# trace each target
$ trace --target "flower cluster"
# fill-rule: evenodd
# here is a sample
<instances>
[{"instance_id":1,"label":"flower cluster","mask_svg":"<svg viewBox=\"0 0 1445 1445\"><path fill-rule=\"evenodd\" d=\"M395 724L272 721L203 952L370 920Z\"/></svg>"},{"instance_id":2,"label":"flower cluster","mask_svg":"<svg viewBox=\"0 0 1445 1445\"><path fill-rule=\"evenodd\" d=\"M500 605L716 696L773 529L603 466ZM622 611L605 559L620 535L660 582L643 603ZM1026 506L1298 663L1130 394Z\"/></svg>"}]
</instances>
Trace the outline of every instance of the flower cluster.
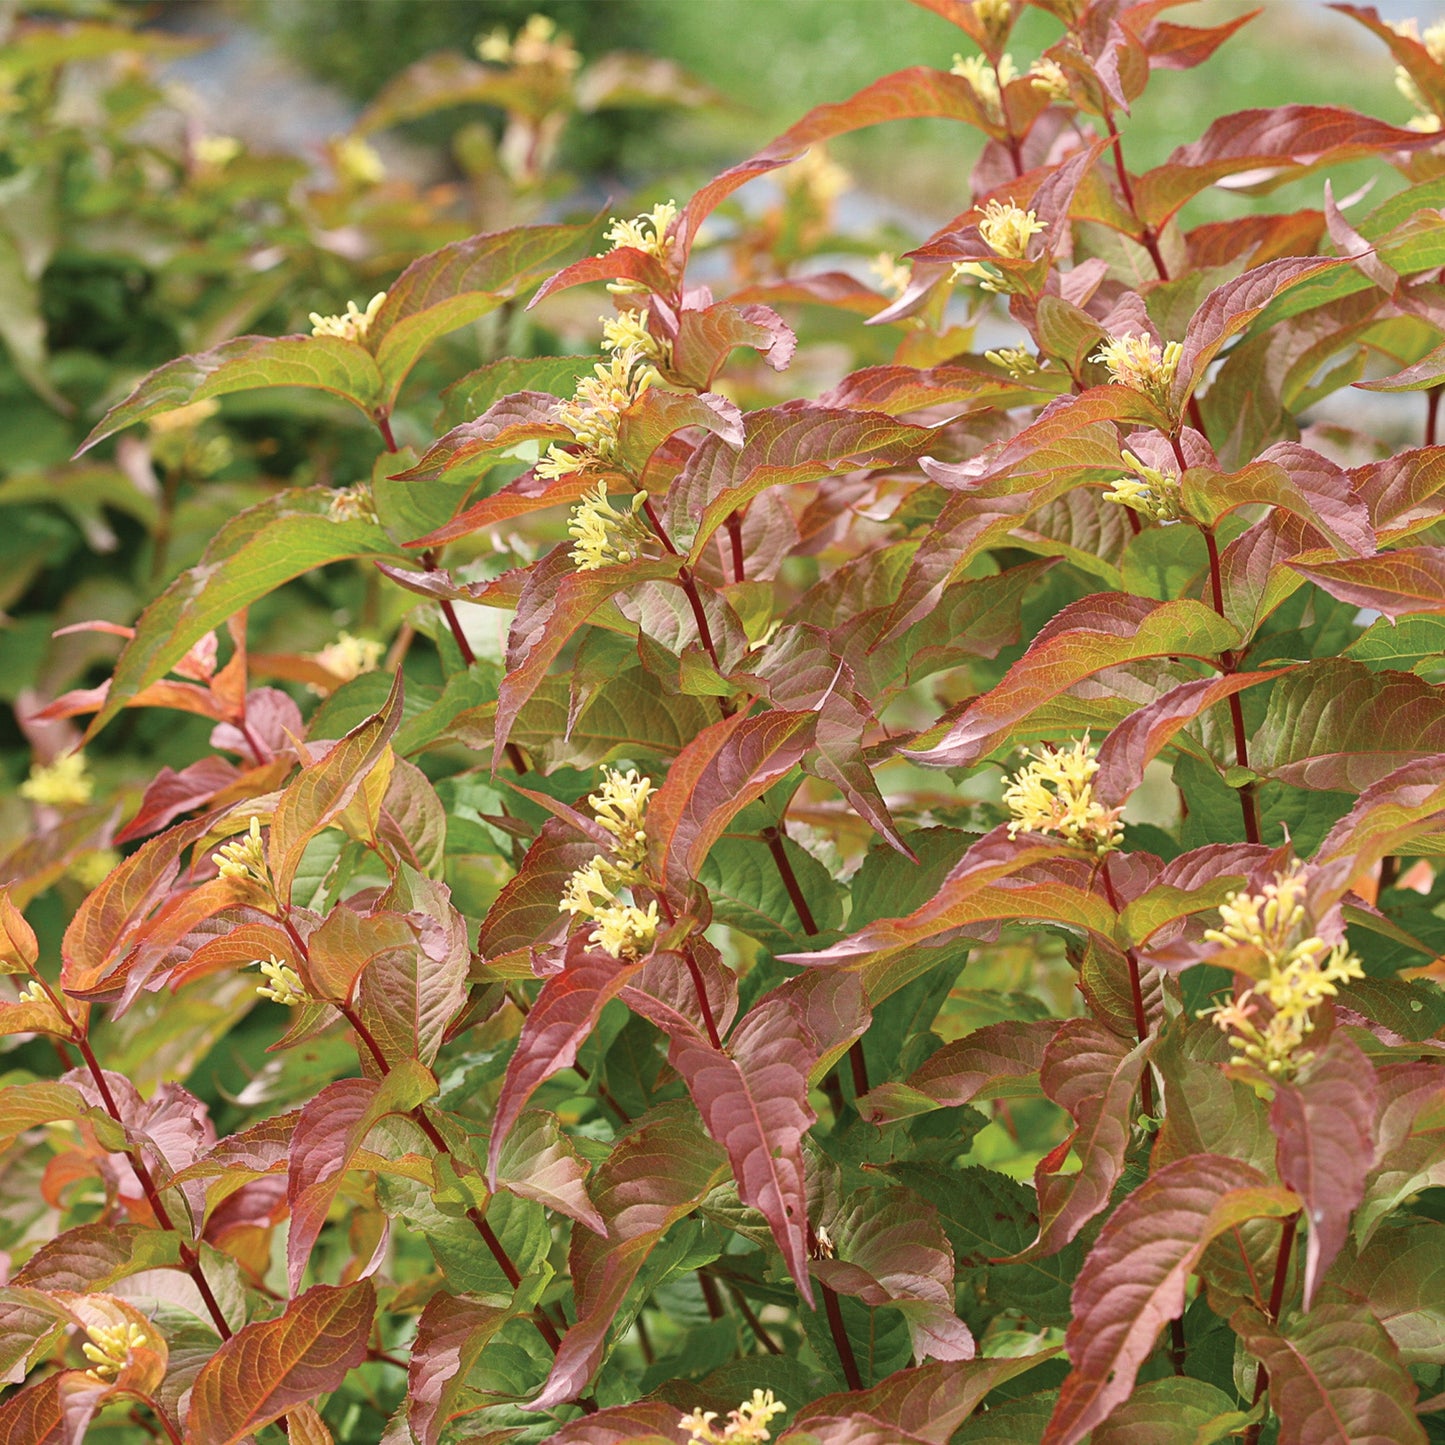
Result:
<instances>
[{"instance_id":1,"label":"flower cluster","mask_svg":"<svg viewBox=\"0 0 1445 1445\"><path fill-rule=\"evenodd\" d=\"M647 800L656 791L649 779L630 769L625 774L606 768L601 789L587 798L601 826L615 839L609 854L599 854L571 874L558 910L593 921L592 942L615 958L637 958L647 951L655 939L659 923L657 903L653 901L644 909L619 897L619 891L642 883L642 867L648 854L645 815Z\"/></svg>"},{"instance_id":2,"label":"flower cluster","mask_svg":"<svg viewBox=\"0 0 1445 1445\"><path fill-rule=\"evenodd\" d=\"M786 1413L786 1406L774 1398L772 1391L754 1390L752 1398L731 1412L721 1434L714 1430L712 1423L717 1417L717 1411L695 1411L681 1417L680 1426L689 1432L693 1445L758 1445L771 1439L768 1426L775 1416Z\"/></svg>"},{"instance_id":3,"label":"flower cluster","mask_svg":"<svg viewBox=\"0 0 1445 1445\"><path fill-rule=\"evenodd\" d=\"M265 983L257 985L256 994L290 1008L310 1001L309 993L296 970L273 954L266 961L256 960L256 964L266 979Z\"/></svg>"},{"instance_id":4,"label":"flower cluster","mask_svg":"<svg viewBox=\"0 0 1445 1445\"><path fill-rule=\"evenodd\" d=\"M19 788L20 795L30 801L48 806L82 805L92 800L93 780L88 774L83 753L74 752L58 758L49 765L33 765L28 778Z\"/></svg>"},{"instance_id":5,"label":"flower cluster","mask_svg":"<svg viewBox=\"0 0 1445 1445\"><path fill-rule=\"evenodd\" d=\"M612 354L623 353L645 358L657 366L665 367L671 364L671 344L665 340L655 337L648 328L649 311L645 309L640 311L629 310L612 317L599 318L603 328L602 348Z\"/></svg>"},{"instance_id":6,"label":"flower cluster","mask_svg":"<svg viewBox=\"0 0 1445 1445\"><path fill-rule=\"evenodd\" d=\"M318 651L307 655L341 683L349 682L360 675L374 671L379 665L384 649L380 642L370 639L359 638L343 630L335 641ZM332 689L310 684L310 691L323 696Z\"/></svg>"},{"instance_id":7,"label":"flower cluster","mask_svg":"<svg viewBox=\"0 0 1445 1445\"><path fill-rule=\"evenodd\" d=\"M999 125L1003 122L1002 89L1018 76L1017 69L1009 54L1002 55L995 66L984 54L965 58L956 53L950 71L968 82L988 119Z\"/></svg>"},{"instance_id":8,"label":"flower cluster","mask_svg":"<svg viewBox=\"0 0 1445 1445\"><path fill-rule=\"evenodd\" d=\"M332 148L332 161L339 178L348 184L363 188L379 185L386 177L386 167L380 155L362 136L348 135L335 142Z\"/></svg>"},{"instance_id":9,"label":"flower cluster","mask_svg":"<svg viewBox=\"0 0 1445 1445\"><path fill-rule=\"evenodd\" d=\"M1205 938L1229 948L1250 948L1264 956L1256 982L1233 1000L1205 1012L1229 1035L1236 1065L1253 1064L1275 1078L1288 1078L1313 1055L1300 1047L1312 1028L1311 1009L1337 992L1337 984L1363 976L1363 968L1345 944L1332 945L1305 930L1306 877L1298 863L1256 893L1232 892L1220 908L1222 928L1206 930Z\"/></svg>"},{"instance_id":10,"label":"flower cluster","mask_svg":"<svg viewBox=\"0 0 1445 1445\"><path fill-rule=\"evenodd\" d=\"M612 242L611 249L630 248L638 250L664 262L668 260L669 233L680 212L674 201L670 200L657 205L653 210L631 220L612 219L605 238Z\"/></svg>"},{"instance_id":11,"label":"flower cluster","mask_svg":"<svg viewBox=\"0 0 1445 1445\"><path fill-rule=\"evenodd\" d=\"M912 280L912 267L910 262L897 260L890 252L880 252L869 264L868 269L878 279L881 289L896 298L901 298L906 292Z\"/></svg>"},{"instance_id":12,"label":"flower cluster","mask_svg":"<svg viewBox=\"0 0 1445 1445\"><path fill-rule=\"evenodd\" d=\"M1070 843L1096 853L1106 853L1123 841L1118 808L1108 810L1094 797L1092 779L1100 768L1087 733L1068 750L1023 751L1028 763L1011 779L1002 799L1013 815L1008 831L1012 839L1021 831L1055 833Z\"/></svg>"},{"instance_id":13,"label":"flower cluster","mask_svg":"<svg viewBox=\"0 0 1445 1445\"><path fill-rule=\"evenodd\" d=\"M973 10L991 40L997 43L1001 42L1007 35L1012 23L1012 7L1011 0L974 0Z\"/></svg>"},{"instance_id":14,"label":"flower cluster","mask_svg":"<svg viewBox=\"0 0 1445 1445\"><path fill-rule=\"evenodd\" d=\"M1183 514L1180 496L1179 477L1148 466L1126 449L1122 456L1137 475L1130 477L1121 477L1103 494L1104 499L1127 507L1156 521L1167 523L1180 520Z\"/></svg>"},{"instance_id":15,"label":"flower cluster","mask_svg":"<svg viewBox=\"0 0 1445 1445\"><path fill-rule=\"evenodd\" d=\"M1398 91L1410 102L1418 113L1407 122L1407 128L1429 134L1442 129L1441 119L1404 66L1397 66L1395 72L1395 84ZM1418 31L1418 24L1412 19L1398 23L1393 27L1397 33L1419 41L1433 60L1445 66L1445 22L1440 22L1427 28L1422 37Z\"/></svg>"},{"instance_id":16,"label":"flower cluster","mask_svg":"<svg viewBox=\"0 0 1445 1445\"><path fill-rule=\"evenodd\" d=\"M1048 58L1040 58L1031 65L1028 74L1031 85L1045 94L1051 101L1066 101L1071 94L1067 75L1058 63Z\"/></svg>"},{"instance_id":17,"label":"flower cluster","mask_svg":"<svg viewBox=\"0 0 1445 1445\"><path fill-rule=\"evenodd\" d=\"M132 1321L109 1326L87 1326L88 1341L82 1343L82 1352L93 1364L85 1373L96 1381L107 1382L114 1380L125 1367L132 1351L150 1345L149 1335Z\"/></svg>"},{"instance_id":18,"label":"flower cluster","mask_svg":"<svg viewBox=\"0 0 1445 1445\"><path fill-rule=\"evenodd\" d=\"M1164 412L1172 414L1173 407L1171 396L1182 348L1178 342L1171 342L1162 348L1144 333L1111 337L1090 359L1107 367L1111 382L1126 386L1147 396Z\"/></svg>"},{"instance_id":19,"label":"flower cluster","mask_svg":"<svg viewBox=\"0 0 1445 1445\"><path fill-rule=\"evenodd\" d=\"M269 890L270 881L259 817L254 815L249 820L248 832L220 847L212 856L220 877L260 884Z\"/></svg>"},{"instance_id":20,"label":"flower cluster","mask_svg":"<svg viewBox=\"0 0 1445 1445\"><path fill-rule=\"evenodd\" d=\"M985 358L1008 373L1015 380L1027 380L1040 374L1048 365L1047 358L1036 357L1025 348L1004 348L1004 349L985 351Z\"/></svg>"},{"instance_id":21,"label":"flower cluster","mask_svg":"<svg viewBox=\"0 0 1445 1445\"><path fill-rule=\"evenodd\" d=\"M359 342L364 341L370 326L385 301L387 292L376 293L363 311L357 309L356 302L348 300L346 314L323 316L315 312L310 313L313 337L332 337Z\"/></svg>"},{"instance_id":22,"label":"flower cluster","mask_svg":"<svg viewBox=\"0 0 1445 1445\"><path fill-rule=\"evenodd\" d=\"M518 66L545 66L566 75L573 74L581 65L581 57L568 37L557 38L557 27L553 20L541 14L533 14L524 24L514 39L509 38L504 28L495 29L475 42L478 59L494 64Z\"/></svg>"},{"instance_id":23,"label":"flower cluster","mask_svg":"<svg viewBox=\"0 0 1445 1445\"><path fill-rule=\"evenodd\" d=\"M648 498L646 491L634 494L629 509L624 512L613 507L608 499L605 481L598 480L595 492L589 492L573 507L569 519L568 532L576 544L569 555L578 571L594 570L606 566L624 564L641 558L643 544L651 534L638 514Z\"/></svg>"},{"instance_id":24,"label":"flower cluster","mask_svg":"<svg viewBox=\"0 0 1445 1445\"><path fill-rule=\"evenodd\" d=\"M564 451L556 445L550 446L544 459L537 464L537 475L545 479L554 479L599 463L606 465L616 456L621 414L661 377L647 354L634 345L612 351L608 360L594 365L593 375L580 379L571 399L560 404L557 417L583 449L580 453Z\"/></svg>"},{"instance_id":25,"label":"flower cluster","mask_svg":"<svg viewBox=\"0 0 1445 1445\"><path fill-rule=\"evenodd\" d=\"M373 495L369 483L359 483L352 486L336 489L332 492L327 513L330 520L341 522L360 520L365 521L376 521L377 517Z\"/></svg>"},{"instance_id":26,"label":"flower cluster","mask_svg":"<svg viewBox=\"0 0 1445 1445\"><path fill-rule=\"evenodd\" d=\"M1028 241L1033 235L1042 233L1045 229L1033 210L1025 211L1011 202L1003 203L991 198L986 205L984 215L977 224L981 237L997 256L1008 259L1025 259Z\"/></svg>"}]
</instances>

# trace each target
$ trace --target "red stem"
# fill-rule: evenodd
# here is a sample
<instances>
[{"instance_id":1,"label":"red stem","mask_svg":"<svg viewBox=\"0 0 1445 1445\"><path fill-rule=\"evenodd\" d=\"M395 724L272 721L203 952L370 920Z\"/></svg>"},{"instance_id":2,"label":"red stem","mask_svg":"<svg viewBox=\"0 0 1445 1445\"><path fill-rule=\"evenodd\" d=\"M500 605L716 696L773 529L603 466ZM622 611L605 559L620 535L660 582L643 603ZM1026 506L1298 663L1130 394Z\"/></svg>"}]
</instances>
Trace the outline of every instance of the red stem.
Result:
<instances>
[{"instance_id":1,"label":"red stem","mask_svg":"<svg viewBox=\"0 0 1445 1445\"><path fill-rule=\"evenodd\" d=\"M677 580L687 596L703 646L715 668L721 673L721 664L717 653L695 581L685 564L679 571ZM665 549L673 556L681 556L655 510L650 499L643 501L642 510Z\"/></svg>"},{"instance_id":2,"label":"red stem","mask_svg":"<svg viewBox=\"0 0 1445 1445\"><path fill-rule=\"evenodd\" d=\"M1424 439L1424 445L1428 447L1436 445L1438 417L1442 391L1442 387L1438 385L1427 389L1427 406Z\"/></svg>"},{"instance_id":3,"label":"red stem","mask_svg":"<svg viewBox=\"0 0 1445 1445\"><path fill-rule=\"evenodd\" d=\"M722 1051L723 1045L713 1016L704 981L690 949L684 949L683 956L694 984L695 991L711 1044L717 1051Z\"/></svg>"},{"instance_id":4,"label":"red stem","mask_svg":"<svg viewBox=\"0 0 1445 1445\"><path fill-rule=\"evenodd\" d=\"M837 1295L830 1287L819 1281L829 1327L846 1381L851 1391L863 1390L863 1382L851 1344L846 1332Z\"/></svg>"},{"instance_id":5,"label":"red stem","mask_svg":"<svg viewBox=\"0 0 1445 1445\"><path fill-rule=\"evenodd\" d=\"M726 518L726 527L729 537L735 583L745 580L745 566L743 550L742 525L739 514L735 510Z\"/></svg>"},{"instance_id":6,"label":"red stem","mask_svg":"<svg viewBox=\"0 0 1445 1445\"><path fill-rule=\"evenodd\" d=\"M379 430L383 439L387 452L395 454L398 450L390 423L389 413L378 413L375 418Z\"/></svg>"},{"instance_id":7,"label":"red stem","mask_svg":"<svg viewBox=\"0 0 1445 1445\"><path fill-rule=\"evenodd\" d=\"M1270 1322L1277 1321L1280 1313L1293 1243L1295 1238L1299 1214L1287 1218L1283 1225L1268 1308ZM1268 1371L1261 1362L1257 1369L1256 1385L1252 1404L1257 1406L1264 1397L1268 1387ZM1260 1420L1250 1427L1243 1439L1244 1445L1257 1445L1264 1421Z\"/></svg>"},{"instance_id":8,"label":"red stem","mask_svg":"<svg viewBox=\"0 0 1445 1445\"><path fill-rule=\"evenodd\" d=\"M1136 1035L1141 1044L1150 1033L1142 993L1142 984L1138 961L1134 950L1130 948L1124 951L1128 966ZM1148 1117L1154 1117L1153 1083L1149 1065L1146 1059L1141 1077L1140 1090L1141 1112ZM1101 862L1100 873L1111 908L1118 914L1123 911L1109 871L1109 858L1106 854Z\"/></svg>"}]
</instances>

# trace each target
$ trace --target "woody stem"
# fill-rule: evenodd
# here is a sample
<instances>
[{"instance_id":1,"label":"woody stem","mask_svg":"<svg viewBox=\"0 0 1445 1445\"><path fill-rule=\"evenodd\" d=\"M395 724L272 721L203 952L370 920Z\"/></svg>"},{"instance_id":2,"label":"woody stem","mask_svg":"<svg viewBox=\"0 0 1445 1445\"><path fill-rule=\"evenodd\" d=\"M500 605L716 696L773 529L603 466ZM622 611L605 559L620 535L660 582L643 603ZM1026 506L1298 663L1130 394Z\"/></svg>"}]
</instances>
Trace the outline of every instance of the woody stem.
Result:
<instances>
[{"instance_id":1,"label":"woody stem","mask_svg":"<svg viewBox=\"0 0 1445 1445\"><path fill-rule=\"evenodd\" d=\"M685 563L680 568L677 580L687 596L699 634L699 638L714 667L721 673L721 666L695 581ZM647 498L642 505L643 512L667 552L674 556L681 556L652 505L651 500Z\"/></svg>"}]
</instances>

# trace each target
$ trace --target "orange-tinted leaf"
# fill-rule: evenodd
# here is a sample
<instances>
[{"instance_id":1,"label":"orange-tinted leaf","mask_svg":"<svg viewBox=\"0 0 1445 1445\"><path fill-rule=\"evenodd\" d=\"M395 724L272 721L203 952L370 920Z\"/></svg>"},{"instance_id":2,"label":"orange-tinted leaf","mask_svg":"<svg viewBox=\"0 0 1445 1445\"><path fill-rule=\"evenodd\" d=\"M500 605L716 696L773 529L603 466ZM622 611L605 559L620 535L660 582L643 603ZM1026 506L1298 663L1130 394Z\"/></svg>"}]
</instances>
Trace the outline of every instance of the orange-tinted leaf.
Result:
<instances>
[{"instance_id":1,"label":"orange-tinted leaf","mask_svg":"<svg viewBox=\"0 0 1445 1445\"><path fill-rule=\"evenodd\" d=\"M563 1131L556 1115L542 1110L524 1110L509 1131L498 1157L497 1186L564 1214L602 1235L607 1234L606 1224L591 1201L586 1186L588 1167Z\"/></svg>"},{"instance_id":2,"label":"orange-tinted leaf","mask_svg":"<svg viewBox=\"0 0 1445 1445\"><path fill-rule=\"evenodd\" d=\"M235 1445L288 1410L336 1388L349 1370L364 1361L375 1305L375 1288L368 1278L341 1289L319 1284L290 1302L279 1318L250 1324L226 1341L196 1377L186 1421L186 1439L194 1445Z\"/></svg>"},{"instance_id":3,"label":"orange-tinted leaf","mask_svg":"<svg viewBox=\"0 0 1445 1445\"><path fill-rule=\"evenodd\" d=\"M407 1422L419 1445L437 1445L463 1387L469 1370L498 1329L510 1318L512 1310L466 1296L455 1296L442 1292L434 1294L420 1315L408 1365Z\"/></svg>"},{"instance_id":4,"label":"orange-tinted leaf","mask_svg":"<svg viewBox=\"0 0 1445 1445\"><path fill-rule=\"evenodd\" d=\"M1294 570L1342 601L1373 609L1392 617L1445 611L1445 546L1418 546L1382 553L1375 556L1335 562L1290 562Z\"/></svg>"},{"instance_id":5,"label":"orange-tinted leaf","mask_svg":"<svg viewBox=\"0 0 1445 1445\"><path fill-rule=\"evenodd\" d=\"M684 385L701 390L708 390L734 349L745 346L756 351L774 371L785 370L796 348L797 338L784 321L768 306L725 301L702 309L685 309L679 317L677 335L673 342L671 373Z\"/></svg>"},{"instance_id":6,"label":"orange-tinted leaf","mask_svg":"<svg viewBox=\"0 0 1445 1445\"><path fill-rule=\"evenodd\" d=\"M551 393L524 391L506 395L493 403L482 416L454 427L431 446L415 465L390 477L392 481L427 482L439 479L454 470L465 467L472 471L526 441L570 440L571 432L555 417L559 399Z\"/></svg>"}]
</instances>

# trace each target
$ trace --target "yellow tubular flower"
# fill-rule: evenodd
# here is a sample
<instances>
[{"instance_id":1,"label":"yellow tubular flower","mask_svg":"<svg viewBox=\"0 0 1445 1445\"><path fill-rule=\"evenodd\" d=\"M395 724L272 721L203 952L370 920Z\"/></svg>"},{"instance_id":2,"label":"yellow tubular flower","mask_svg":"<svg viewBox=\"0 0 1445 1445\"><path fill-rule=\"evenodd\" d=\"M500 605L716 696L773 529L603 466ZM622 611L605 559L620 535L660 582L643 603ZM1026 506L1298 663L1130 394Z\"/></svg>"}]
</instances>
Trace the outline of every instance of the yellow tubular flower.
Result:
<instances>
[{"instance_id":1,"label":"yellow tubular flower","mask_svg":"<svg viewBox=\"0 0 1445 1445\"><path fill-rule=\"evenodd\" d=\"M77 751L58 758L51 765L33 765L28 778L19 788L20 795L30 801L47 806L83 805L92 799L93 781L88 774L83 754Z\"/></svg>"},{"instance_id":2,"label":"yellow tubular flower","mask_svg":"<svg viewBox=\"0 0 1445 1445\"><path fill-rule=\"evenodd\" d=\"M1031 85L1042 92L1052 101L1064 101L1070 98L1070 90L1067 75L1058 63L1048 58L1040 58L1031 65L1028 73Z\"/></svg>"},{"instance_id":3,"label":"yellow tubular flower","mask_svg":"<svg viewBox=\"0 0 1445 1445\"><path fill-rule=\"evenodd\" d=\"M280 960L274 955L270 955L268 961L257 960L257 965L268 982L257 986L257 994L284 1006L291 1007L310 1002L310 997L298 973L288 964Z\"/></svg>"},{"instance_id":4,"label":"yellow tubular flower","mask_svg":"<svg viewBox=\"0 0 1445 1445\"><path fill-rule=\"evenodd\" d=\"M572 508L567 531L576 543L569 556L579 571L595 570L604 566L626 564L643 556L643 546L651 534L638 515L647 498L645 491L634 494L629 512L621 512L611 506L608 500L605 481L599 480L595 493L589 493Z\"/></svg>"},{"instance_id":5,"label":"yellow tubular flower","mask_svg":"<svg viewBox=\"0 0 1445 1445\"><path fill-rule=\"evenodd\" d=\"M640 957L650 949L655 939L659 924L658 904L654 901L644 910L631 903L615 903L600 909L595 919L597 926L591 933L592 941L605 952L618 959L634 959Z\"/></svg>"},{"instance_id":6,"label":"yellow tubular flower","mask_svg":"<svg viewBox=\"0 0 1445 1445\"><path fill-rule=\"evenodd\" d=\"M132 1350L147 1346L150 1342L147 1333L133 1322L108 1326L87 1326L88 1341L82 1343L82 1351L86 1358L92 1361L92 1367L85 1372L91 1378L101 1382L113 1381L121 1372L127 1363Z\"/></svg>"},{"instance_id":7,"label":"yellow tubular flower","mask_svg":"<svg viewBox=\"0 0 1445 1445\"><path fill-rule=\"evenodd\" d=\"M1001 90L1017 77L1018 72L1010 56L1006 54L1000 57L996 67L983 54L966 58L956 53L950 72L967 80L986 115L996 123L1003 119Z\"/></svg>"},{"instance_id":8,"label":"yellow tubular flower","mask_svg":"<svg viewBox=\"0 0 1445 1445\"><path fill-rule=\"evenodd\" d=\"M973 10L992 40L998 42L1005 38L1011 25L1012 11L1010 0L974 0Z\"/></svg>"},{"instance_id":9,"label":"yellow tubular flower","mask_svg":"<svg viewBox=\"0 0 1445 1445\"><path fill-rule=\"evenodd\" d=\"M237 880L250 880L269 885L269 878L259 816L250 817L248 832L222 846L211 856L220 876Z\"/></svg>"},{"instance_id":10,"label":"yellow tubular flower","mask_svg":"<svg viewBox=\"0 0 1445 1445\"><path fill-rule=\"evenodd\" d=\"M1105 499L1127 507L1154 520L1166 523L1180 520L1183 514L1178 477L1147 466L1130 452L1126 451L1122 455L1138 476L1119 478L1103 495Z\"/></svg>"},{"instance_id":11,"label":"yellow tubular flower","mask_svg":"<svg viewBox=\"0 0 1445 1445\"><path fill-rule=\"evenodd\" d=\"M879 280L881 289L897 298L902 298L912 281L912 267L910 262L900 262L887 252L880 252L869 264L868 270Z\"/></svg>"},{"instance_id":12,"label":"yellow tubular flower","mask_svg":"<svg viewBox=\"0 0 1445 1445\"><path fill-rule=\"evenodd\" d=\"M648 328L649 310L627 311L613 317L599 318L603 327L602 349L614 353L621 352L644 358L657 365L666 366L671 363L671 347L669 343L652 335Z\"/></svg>"},{"instance_id":13,"label":"yellow tubular flower","mask_svg":"<svg viewBox=\"0 0 1445 1445\"><path fill-rule=\"evenodd\" d=\"M360 343L365 339L371 324L384 302L387 293L383 291L376 294L367 305L364 312L357 309L356 302L348 300L345 314L323 316L315 312L310 313L313 337L327 336L354 341Z\"/></svg>"},{"instance_id":14,"label":"yellow tubular flower","mask_svg":"<svg viewBox=\"0 0 1445 1445\"><path fill-rule=\"evenodd\" d=\"M1359 961L1344 944L1330 945L1314 934L1305 936L1307 883L1299 863L1254 894L1233 892L1220 907L1221 928L1205 930L1205 939L1230 947L1251 947L1265 955L1264 975L1233 1001L1204 1011L1230 1038L1236 1065L1253 1064L1275 1078L1288 1079L1314 1055L1300 1047L1313 1026L1312 1009L1338 992L1337 984L1365 976Z\"/></svg>"},{"instance_id":15,"label":"yellow tubular flower","mask_svg":"<svg viewBox=\"0 0 1445 1445\"><path fill-rule=\"evenodd\" d=\"M1102 854L1116 848L1122 840L1122 829L1118 821L1120 809L1107 809L1093 797L1092 780L1099 767L1087 733L1068 750L1023 752L1028 762L1011 780L1002 798L1014 816L1008 830L1011 839L1023 830L1057 834L1069 843Z\"/></svg>"},{"instance_id":16,"label":"yellow tubular flower","mask_svg":"<svg viewBox=\"0 0 1445 1445\"><path fill-rule=\"evenodd\" d=\"M376 670L384 651L383 645L376 640L359 638L343 631L335 641L319 651L306 655L344 683L361 675ZM311 691L321 693L327 690L312 685Z\"/></svg>"},{"instance_id":17,"label":"yellow tubular flower","mask_svg":"<svg viewBox=\"0 0 1445 1445\"><path fill-rule=\"evenodd\" d=\"M1145 334L1127 334L1110 340L1089 359L1107 366L1111 382L1129 387L1147 396L1163 411L1172 413L1171 393L1182 351L1181 344L1170 342L1162 349Z\"/></svg>"},{"instance_id":18,"label":"yellow tubular flower","mask_svg":"<svg viewBox=\"0 0 1445 1445\"><path fill-rule=\"evenodd\" d=\"M609 768L605 772L604 783L599 793L589 795L588 801L594 810L599 824L617 840L612 847L613 858L624 865L641 866L647 858L647 837L644 826L647 800L656 790L648 778L639 776L635 769L629 769L625 775Z\"/></svg>"},{"instance_id":19,"label":"yellow tubular flower","mask_svg":"<svg viewBox=\"0 0 1445 1445\"><path fill-rule=\"evenodd\" d=\"M1046 359L1037 358L1025 348L1006 348L985 352L985 358L1007 372L1014 380L1024 380L1039 375L1049 364Z\"/></svg>"},{"instance_id":20,"label":"yellow tubular flower","mask_svg":"<svg viewBox=\"0 0 1445 1445\"><path fill-rule=\"evenodd\" d=\"M775 1416L786 1413L786 1406L775 1399L771 1390L765 1392L755 1389L751 1399L729 1413L728 1422L720 1434L713 1427L712 1422L717 1419L717 1411L693 1411L679 1419L680 1427L688 1431L693 1445L761 1445L771 1439L768 1427Z\"/></svg>"},{"instance_id":21,"label":"yellow tubular flower","mask_svg":"<svg viewBox=\"0 0 1445 1445\"><path fill-rule=\"evenodd\" d=\"M605 238L612 242L612 250L626 247L636 249L665 262L668 258L668 233L680 214L674 201L670 200L658 205L649 212L630 220L612 219Z\"/></svg>"},{"instance_id":22,"label":"yellow tubular flower","mask_svg":"<svg viewBox=\"0 0 1445 1445\"><path fill-rule=\"evenodd\" d=\"M1042 233L1045 229L1033 210L1025 211L1009 202L1004 204L992 198L987 204L984 215L977 224L981 237L998 256L1009 259L1023 259L1026 254L1028 242L1033 235Z\"/></svg>"}]
</instances>

